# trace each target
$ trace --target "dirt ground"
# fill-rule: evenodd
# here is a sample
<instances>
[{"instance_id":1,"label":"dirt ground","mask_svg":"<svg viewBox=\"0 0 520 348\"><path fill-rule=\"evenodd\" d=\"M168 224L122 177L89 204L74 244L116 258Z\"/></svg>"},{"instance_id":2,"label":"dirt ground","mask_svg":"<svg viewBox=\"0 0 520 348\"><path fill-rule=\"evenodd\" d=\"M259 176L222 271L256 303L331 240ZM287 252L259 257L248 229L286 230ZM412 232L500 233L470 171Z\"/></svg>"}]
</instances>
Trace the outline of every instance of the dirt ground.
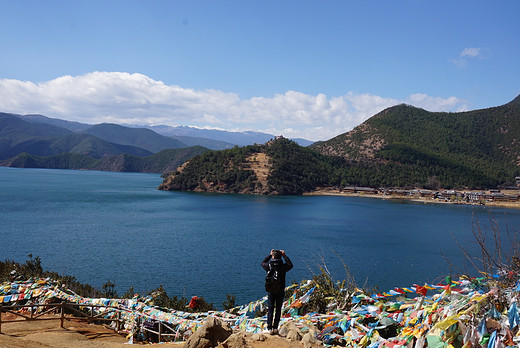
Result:
<instances>
[{"instance_id":1,"label":"dirt ground","mask_svg":"<svg viewBox=\"0 0 520 348\"><path fill-rule=\"evenodd\" d=\"M60 322L59 317L54 316L55 320L46 320L22 321L14 323L1 323L0 348L47 348L51 347L68 348L72 347L83 348L104 348L129 347L128 340L125 336L114 331L102 325L90 324L86 322L77 320L65 320L64 324L64 328L60 328ZM250 341L251 348L301 348L304 346L299 342L292 342L284 338L277 336L272 336L266 335L267 339L263 342L257 341ZM183 347L184 343L161 343L159 347L174 347L179 348ZM4 313L1 320L12 320ZM136 346L143 346L146 344L133 344Z\"/></svg>"}]
</instances>

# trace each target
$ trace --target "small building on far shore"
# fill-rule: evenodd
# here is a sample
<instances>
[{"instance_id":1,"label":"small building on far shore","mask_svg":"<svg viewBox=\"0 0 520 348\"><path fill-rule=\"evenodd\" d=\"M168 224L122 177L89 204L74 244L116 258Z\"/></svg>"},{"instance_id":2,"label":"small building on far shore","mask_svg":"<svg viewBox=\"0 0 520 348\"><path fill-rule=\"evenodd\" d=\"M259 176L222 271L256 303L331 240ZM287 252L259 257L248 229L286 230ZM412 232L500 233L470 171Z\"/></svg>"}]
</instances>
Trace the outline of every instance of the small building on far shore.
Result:
<instances>
[{"instance_id":1,"label":"small building on far shore","mask_svg":"<svg viewBox=\"0 0 520 348\"><path fill-rule=\"evenodd\" d=\"M379 190L375 188L367 187L348 186L342 188L342 192L348 193L365 194L371 194L375 195L379 194Z\"/></svg>"}]
</instances>

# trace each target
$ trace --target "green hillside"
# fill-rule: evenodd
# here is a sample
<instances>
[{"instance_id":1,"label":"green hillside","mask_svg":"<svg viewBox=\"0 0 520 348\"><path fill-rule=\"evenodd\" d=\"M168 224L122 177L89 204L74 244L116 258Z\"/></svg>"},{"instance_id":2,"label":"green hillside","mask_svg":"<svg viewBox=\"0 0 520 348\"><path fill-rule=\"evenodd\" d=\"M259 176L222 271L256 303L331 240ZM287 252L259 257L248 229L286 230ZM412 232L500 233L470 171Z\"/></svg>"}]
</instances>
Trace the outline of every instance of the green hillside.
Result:
<instances>
[{"instance_id":1,"label":"green hillside","mask_svg":"<svg viewBox=\"0 0 520 348\"><path fill-rule=\"evenodd\" d=\"M319 154L307 148L302 147L290 140L283 138L279 138L262 145L253 145L218 151L209 151L191 159L177 171L165 175L163 184L159 188L163 190L176 190L222 192L268 194L300 194L311 190L318 186L329 185L334 159ZM263 154L269 159L266 164L269 168L266 182L262 182L254 168L255 160Z\"/></svg>"},{"instance_id":2,"label":"green hillside","mask_svg":"<svg viewBox=\"0 0 520 348\"><path fill-rule=\"evenodd\" d=\"M124 153L140 156L147 156L151 154L151 152L141 148L133 146L111 143L90 135L82 134L73 134L67 136L54 139L48 143L48 150L49 154L58 154L68 152L82 154L97 158L102 158L106 156Z\"/></svg>"},{"instance_id":3,"label":"green hillside","mask_svg":"<svg viewBox=\"0 0 520 348\"><path fill-rule=\"evenodd\" d=\"M37 124L26 121L13 114L5 113L0 113L0 138L8 138L15 144L22 142L31 137L39 137L46 138L65 135L72 134L72 131L57 126L46 124Z\"/></svg>"},{"instance_id":4,"label":"green hillside","mask_svg":"<svg viewBox=\"0 0 520 348\"><path fill-rule=\"evenodd\" d=\"M188 147L188 148L164 150L146 157L142 157L126 154L122 154L117 156L105 157L92 169L106 171L130 172L153 173L164 173L169 172L175 169L187 160L208 150L206 148L199 146Z\"/></svg>"},{"instance_id":5,"label":"green hillside","mask_svg":"<svg viewBox=\"0 0 520 348\"><path fill-rule=\"evenodd\" d=\"M69 153L62 153L62 154L44 157L34 155L27 153L21 153L11 159L0 161L0 166L22 168L38 168L61 169L93 169L100 160L85 155Z\"/></svg>"},{"instance_id":6,"label":"green hillside","mask_svg":"<svg viewBox=\"0 0 520 348\"><path fill-rule=\"evenodd\" d=\"M520 101L518 97L515 100L502 106L486 109L455 113L432 112L406 105L400 105L389 108L374 116L353 130L327 141L314 144L311 148L325 155L343 157L359 170L352 168L343 171L342 176L345 182L372 185L399 186L427 186L434 183L443 187L467 187L471 188L490 187L505 184L513 184L515 176L519 176L520 150ZM377 173L366 173L372 169Z\"/></svg>"},{"instance_id":7,"label":"green hillside","mask_svg":"<svg viewBox=\"0 0 520 348\"><path fill-rule=\"evenodd\" d=\"M149 151L135 146L117 144L103 140L94 136L86 134L78 134L64 128L48 124L31 122L26 121L15 115L10 114L0 113L0 160L7 159L22 153L28 153L37 156L50 156L65 153L74 153L87 155L96 158L101 158L105 156L126 153L138 156L147 156L153 153Z\"/></svg>"}]
</instances>

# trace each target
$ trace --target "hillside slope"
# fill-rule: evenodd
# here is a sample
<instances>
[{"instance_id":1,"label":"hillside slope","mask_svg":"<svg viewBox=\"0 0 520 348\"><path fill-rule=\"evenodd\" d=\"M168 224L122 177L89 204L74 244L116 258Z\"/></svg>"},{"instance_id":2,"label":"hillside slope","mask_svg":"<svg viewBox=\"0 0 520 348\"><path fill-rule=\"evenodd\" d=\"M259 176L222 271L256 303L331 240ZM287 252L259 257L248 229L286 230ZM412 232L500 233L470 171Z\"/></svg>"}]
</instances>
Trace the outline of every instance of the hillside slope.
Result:
<instances>
[{"instance_id":1,"label":"hillside slope","mask_svg":"<svg viewBox=\"0 0 520 348\"><path fill-rule=\"evenodd\" d=\"M520 97L511 102L498 107L457 113L431 112L408 105L398 105L387 109L372 117L351 131L338 136L327 141L314 144L310 147L324 155L343 157L348 160L367 163L380 168L398 166L423 173L417 176L417 183L425 183L424 172L429 171L429 180L443 178L440 183L444 186L492 186L502 184L513 183L514 177L519 174L520 156ZM450 174L454 177L463 175L469 178L464 185L464 181L447 178Z\"/></svg>"},{"instance_id":2,"label":"hillside slope","mask_svg":"<svg viewBox=\"0 0 520 348\"><path fill-rule=\"evenodd\" d=\"M256 194L300 194L311 190L318 186L328 184L329 175L327 171L329 158L306 148L300 146L294 142L281 137L261 145L255 145L219 151L209 151L191 159L176 171L164 176L164 180L159 189L164 190L172 190L243 193Z\"/></svg>"},{"instance_id":3,"label":"hillside slope","mask_svg":"<svg viewBox=\"0 0 520 348\"><path fill-rule=\"evenodd\" d=\"M0 113L0 159L6 159L25 152L38 156L49 156L67 152L88 155L95 158L123 153L127 153L139 156L146 156L152 153L148 151L134 146L117 144L102 140L93 136L85 134L78 134L64 128L47 124L30 122L24 120L14 115L10 114Z\"/></svg>"}]
</instances>

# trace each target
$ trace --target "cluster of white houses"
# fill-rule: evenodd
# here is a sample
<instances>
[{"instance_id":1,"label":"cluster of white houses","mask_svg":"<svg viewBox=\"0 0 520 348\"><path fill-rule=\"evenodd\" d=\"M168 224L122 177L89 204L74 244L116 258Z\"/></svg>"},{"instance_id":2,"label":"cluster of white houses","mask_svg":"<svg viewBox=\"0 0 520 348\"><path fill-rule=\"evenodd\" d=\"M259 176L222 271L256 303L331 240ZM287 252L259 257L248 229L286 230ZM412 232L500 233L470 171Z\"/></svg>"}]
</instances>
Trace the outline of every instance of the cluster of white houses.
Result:
<instances>
[{"instance_id":1,"label":"cluster of white houses","mask_svg":"<svg viewBox=\"0 0 520 348\"><path fill-rule=\"evenodd\" d=\"M347 193L374 195L414 198L433 199L441 201L464 202L470 203L485 204L485 202L516 202L520 201L520 191L515 194L507 194L503 193L499 190L479 191L436 190L414 189L409 190L405 189L379 188L363 187L349 186L341 189L342 192Z\"/></svg>"}]
</instances>

